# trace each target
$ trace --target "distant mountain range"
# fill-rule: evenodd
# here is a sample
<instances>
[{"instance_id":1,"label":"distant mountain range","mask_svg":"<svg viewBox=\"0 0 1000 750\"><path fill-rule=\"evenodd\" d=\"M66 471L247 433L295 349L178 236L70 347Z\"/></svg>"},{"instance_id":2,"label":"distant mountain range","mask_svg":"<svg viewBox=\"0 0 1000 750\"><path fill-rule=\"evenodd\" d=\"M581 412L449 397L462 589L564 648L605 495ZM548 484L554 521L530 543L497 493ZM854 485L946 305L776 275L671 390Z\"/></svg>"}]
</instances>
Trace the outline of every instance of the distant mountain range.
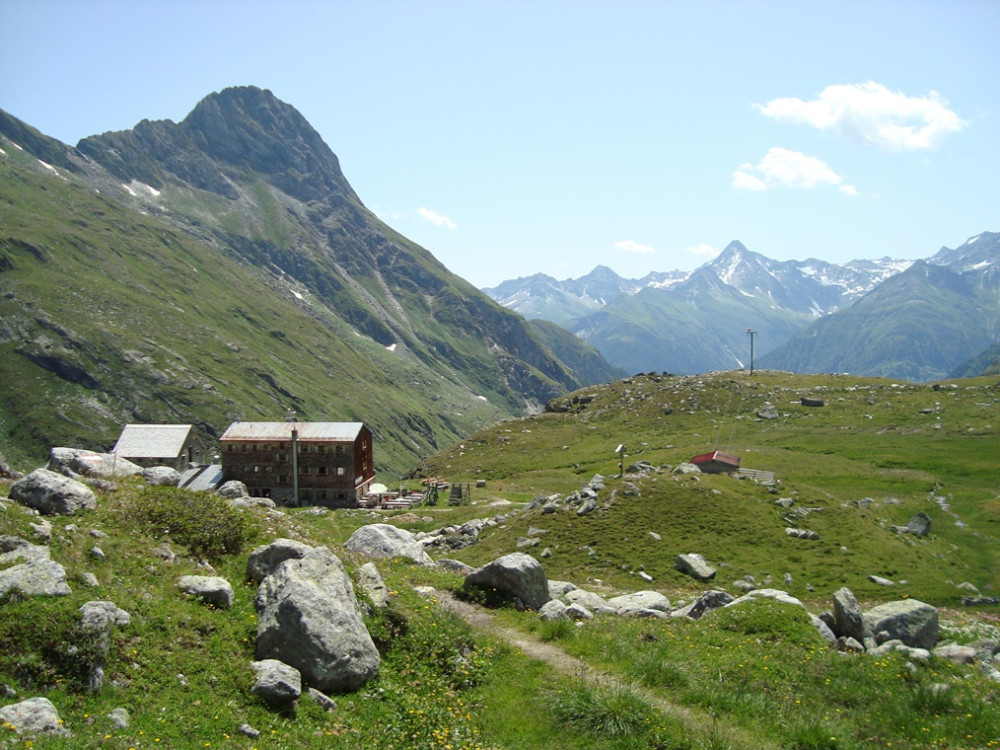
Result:
<instances>
[{"instance_id":1,"label":"distant mountain range","mask_svg":"<svg viewBox=\"0 0 1000 750\"><path fill-rule=\"evenodd\" d=\"M550 398L584 385L613 379L618 373L589 346L560 327L528 323L446 269L430 253L386 226L363 204L342 173L336 156L297 110L260 88L239 86L206 96L182 122L144 120L130 130L90 136L71 148L0 110L0 450L10 459L44 456L53 444L110 449L125 422L193 422L208 445L235 419L280 420L293 413L301 420L364 421L376 433L376 465L389 479L441 444L450 444L484 423L538 409Z\"/></svg>"},{"instance_id":2,"label":"distant mountain range","mask_svg":"<svg viewBox=\"0 0 1000 750\"><path fill-rule=\"evenodd\" d=\"M603 265L580 279L559 281L541 274L504 282L484 291L503 305L526 315L556 322L594 346L610 363L629 372L664 371L684 374L749 366L750 330L754 331L756 366L800 372L846 372L921 381L943 378L955 372L971 373L966 363L984 353L1000 337L1000 234L981 233L954 250L944 248L926 261L858 260L840 265L817 260L775 261L732 241L719 256L690 273L656 273L637 280L622 279Z\"/></svg>"}]
</instances>

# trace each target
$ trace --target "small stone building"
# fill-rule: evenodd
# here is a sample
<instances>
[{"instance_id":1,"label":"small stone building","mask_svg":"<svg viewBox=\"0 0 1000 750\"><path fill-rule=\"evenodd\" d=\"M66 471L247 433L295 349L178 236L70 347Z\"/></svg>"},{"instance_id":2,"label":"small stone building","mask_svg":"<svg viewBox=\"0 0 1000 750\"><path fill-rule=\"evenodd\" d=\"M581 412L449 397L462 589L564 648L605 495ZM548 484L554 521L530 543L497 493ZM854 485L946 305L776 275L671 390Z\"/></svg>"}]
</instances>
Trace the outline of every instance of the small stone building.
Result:
<instances>
[{"instance_id":1,"label":"small stone building","mask_svg":"<svg viewBox=\"0 0 1000 750\"><path fill-rule=\"evenodd\" d=\"M232 424L220 438L222 468L225 479L243 481L251 495L267 497L283 505L318 505L330 507L356 507L375 478L371 430L361 422L237 422Z\"/></svg>"},{"instance_id":2,"label":"small stone building","mask_svg":"<svg viewBox=\"0 0 1000 750\"><path fill-rule=\"evenodd\" d=\"M204 446L190 424L126 424L112 452L116 455L143 467L158 466L169 466L180 472L187 468L189 463L195 462L197 454L204 461Z\"/></svg>"}]
</instances>

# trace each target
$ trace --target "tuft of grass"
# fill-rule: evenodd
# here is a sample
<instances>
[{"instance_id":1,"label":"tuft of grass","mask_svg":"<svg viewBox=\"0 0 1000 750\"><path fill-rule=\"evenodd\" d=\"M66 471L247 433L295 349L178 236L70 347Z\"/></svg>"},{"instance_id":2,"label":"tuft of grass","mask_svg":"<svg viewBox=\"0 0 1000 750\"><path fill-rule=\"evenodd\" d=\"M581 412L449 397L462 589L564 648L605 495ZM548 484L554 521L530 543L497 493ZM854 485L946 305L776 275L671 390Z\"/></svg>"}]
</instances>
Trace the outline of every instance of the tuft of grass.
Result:
<instances>
[{"instance_id":1,"label":"tuft of grass","mask_svg":"<svg viewBox=\"0 0 1000 750\"><path fill-rule=\"evenodd\" d=\"M646 733L655 720L655 711L633 691L627 688L580 685L568 689L551 692L546 701L553 714L564 724L586 732L599 739L608 739L633 736Z\"/></svg>"}]
</instances>

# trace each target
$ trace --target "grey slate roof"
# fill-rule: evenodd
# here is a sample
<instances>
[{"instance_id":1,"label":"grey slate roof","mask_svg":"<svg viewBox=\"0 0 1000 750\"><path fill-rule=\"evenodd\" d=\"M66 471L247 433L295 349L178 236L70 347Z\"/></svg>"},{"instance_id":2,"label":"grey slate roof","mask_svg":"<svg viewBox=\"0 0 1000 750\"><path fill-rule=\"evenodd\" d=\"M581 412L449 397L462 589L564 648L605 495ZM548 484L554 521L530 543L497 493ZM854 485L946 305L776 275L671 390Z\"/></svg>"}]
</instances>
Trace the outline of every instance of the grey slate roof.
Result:
<instances>
[{"instance_id":1,"label":"grey slate roof","mask_svg":"<svg viewBox=\"0 0 1000 750\"><path fill-rule=\"evenodd\" d=\"M221 437L220 441L234 440L247 441L290 441L293 427L298 430L298 440L352 443L358 436L364 424L360 422L234 422Z\"/></svg>"},{"instance_id":2,"label":"grey slate roof","mask_svg":"<svg viewBox=\"0 0 1000 750\"><path fill-rule=\"evenodd\" d=\"M125 458L176 458L181 454L192 428L191 424L126 424L114 448L114 453Z\"/></svg>"}]
</instances>

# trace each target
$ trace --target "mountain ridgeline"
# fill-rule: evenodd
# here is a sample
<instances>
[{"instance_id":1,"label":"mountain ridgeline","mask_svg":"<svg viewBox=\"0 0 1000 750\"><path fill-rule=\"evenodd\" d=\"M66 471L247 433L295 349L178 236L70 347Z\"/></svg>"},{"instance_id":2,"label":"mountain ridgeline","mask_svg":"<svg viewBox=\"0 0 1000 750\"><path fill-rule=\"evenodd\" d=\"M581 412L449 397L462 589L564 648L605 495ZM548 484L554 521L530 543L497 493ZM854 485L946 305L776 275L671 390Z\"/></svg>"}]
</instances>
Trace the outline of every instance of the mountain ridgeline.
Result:
<instances>
[{"instance_id":1,"label":"mountain ridgeline","mask_svg":"<svg viewBox=\"0 0 1000 750\"><path fill-rule=\"evenodd\" d=\"M755 331L756 366L802 373L845 372L918 381L983 374L999 367L995 347L1000 339L1000 233L981 233L955 249L944 248L926 261L858 260L841 265L815 260L777 262L733 242L716 258L690 273L651 274L640 280L625 280L603 266L581 279L561 281L540 274L503 283L485 291L498 302L529 317L555 321L594 346L612 364L629 372L664 371L685 374L749 366L749 330Z\"/></svg>"},{"instance_id":2,"label":"mountain ridgeline","mask_svg":"<svg viewBox=\"0 0 1000 750\"><path fill-rule=\"evenodd\" d=\"M4 206L0 234L0 445L9 458L35 459L56 443L109 449L125 422L192 422L208 445L235 419L280 420L294 412L302 420L364 421L372 427L379 445L375 463L385 474L401 473L419 457L489 421L532 411L559 394L619 374L590 347L562 329L539 330L447 270L431 254L382 223L363 204L342 173L336 156L299 112L264 89L240 86L207 96L182 122L144 120L131 130L88 136L73 149L0 110L0 199Z\"/></svg>"}]
</instances>

